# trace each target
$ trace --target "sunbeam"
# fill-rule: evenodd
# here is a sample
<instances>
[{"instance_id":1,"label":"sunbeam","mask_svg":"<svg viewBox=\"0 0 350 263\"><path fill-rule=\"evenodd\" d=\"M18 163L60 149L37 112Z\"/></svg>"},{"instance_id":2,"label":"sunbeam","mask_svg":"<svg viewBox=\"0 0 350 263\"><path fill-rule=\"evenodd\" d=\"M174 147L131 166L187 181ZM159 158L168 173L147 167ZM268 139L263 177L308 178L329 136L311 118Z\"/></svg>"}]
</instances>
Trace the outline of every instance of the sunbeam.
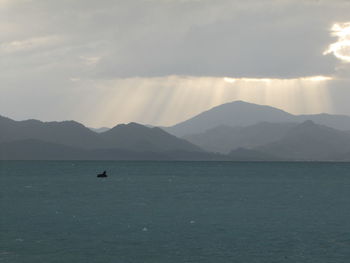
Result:
<instances>
[{"instance_id":1,"label":"sunbeam","mask_svg":"<svg viewBox=\"0 0 350 263\"><path fill-rule=\"evenodd\" d=\"M92 114L85 114L84 122L96 127L108 125L112 126L118 123L123 123L132 121L155 125L171 125L189 118L203 111L224 103L239 100L260 104L269 105L282 109L295 114L329 112L333 109L329 99L328 89L326 84L332 81L332 77L320 76L314 76L290 79L227 78L170 76L159 78L141 78L119 79L102 82L95 82L89 90L92 95L82 100L79 115L84 116L83 112ZM81 89L86 89L86 83L82 82Z\"/></svg>"}]
</instances>

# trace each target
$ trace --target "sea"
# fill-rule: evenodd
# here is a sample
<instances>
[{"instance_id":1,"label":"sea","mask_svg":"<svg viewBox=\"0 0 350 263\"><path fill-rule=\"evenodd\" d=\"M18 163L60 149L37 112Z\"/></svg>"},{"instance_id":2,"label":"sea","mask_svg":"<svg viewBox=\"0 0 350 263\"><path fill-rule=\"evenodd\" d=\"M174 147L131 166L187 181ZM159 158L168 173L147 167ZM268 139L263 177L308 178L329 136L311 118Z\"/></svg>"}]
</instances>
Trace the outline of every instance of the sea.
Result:
<instances>
[{"instance_id":1,"label":"sea","mask_svg":"<svg viewBox=\"0 0 350 263\"><path fill-rule=\"evenodd\" d=\"M350 262L350 164L345 163L221 162L135 162L105 161L0 161L0 263L175 263L284 263L331 263ZM108 178L99 178L95 176L106 169Z\"/></svg>"}]
</instances>

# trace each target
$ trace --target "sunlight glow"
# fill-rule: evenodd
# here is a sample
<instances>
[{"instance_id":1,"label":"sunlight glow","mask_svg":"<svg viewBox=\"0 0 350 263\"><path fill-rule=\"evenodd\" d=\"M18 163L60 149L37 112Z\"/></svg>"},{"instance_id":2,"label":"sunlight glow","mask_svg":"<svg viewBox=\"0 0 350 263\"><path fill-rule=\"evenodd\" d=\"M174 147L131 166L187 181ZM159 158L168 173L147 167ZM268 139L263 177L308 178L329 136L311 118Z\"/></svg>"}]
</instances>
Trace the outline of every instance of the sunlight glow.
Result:
<instances>
[{"instance_id":1,"label":"sunlight glow","mask_svg":"<svg viewBox=\"0 0 350 263\"><path fill-rule=\"evenodd\" d=\"M332 35L338 37L338 41L330 45L327 50L322 54L326 55L332 53L336 57L345 62L350 62L350 22L346 22L348 23L335 23L331 29L332 31Z\"/></svg>"},{"instance_id":2,"label":"sunlight glow","mask_svg":"<svg viewBox=\"0 0 350 263\"><path fill-rule=\"evenodd\" d=\"M326 81L331 80L334 78L327 76L313 76L311 77L307 77L301 78L302 80L309 81Z\"/></svg>"},{"instance_id":3,"label":"sunlight glow","mask_svg":"<svg viewBox=\"0 0 350 263\"><path fill-rule=\"evenodd\" d=\"M74 82L76 94L86 94L76 106L76 114L84 123L88 123L91 127L113 126L119 123L127 123L133 121L140 123L165 126L172 125L185 120L218 105L238 100L264 105L269 105L294 114L308 114L326 112L332 112L332 106L329 99L329 83L333 78L325 76L316 76L288 79L283 79L236 78L202 77L169 76L154 78L135 78L98 81L86 81L82 80Z\"/></svg>"},{"instance_id":4,"label":"sunlight glow","mask_svg":"<svg viewBox=\"0 0 350 263\"><path fill-rule=\"evenodd\" d=\"M269 82L285 80L285 81L292 80L314 81L325 81L332 80L333 78L329 76L323 76L319 75L321 76L314 76L298 78L287 79L269 78L231 78L225 77L224 80L225 81L229 83L234 83L238 81L264 83L269 83Z\"/></svg>"}]
</instances>

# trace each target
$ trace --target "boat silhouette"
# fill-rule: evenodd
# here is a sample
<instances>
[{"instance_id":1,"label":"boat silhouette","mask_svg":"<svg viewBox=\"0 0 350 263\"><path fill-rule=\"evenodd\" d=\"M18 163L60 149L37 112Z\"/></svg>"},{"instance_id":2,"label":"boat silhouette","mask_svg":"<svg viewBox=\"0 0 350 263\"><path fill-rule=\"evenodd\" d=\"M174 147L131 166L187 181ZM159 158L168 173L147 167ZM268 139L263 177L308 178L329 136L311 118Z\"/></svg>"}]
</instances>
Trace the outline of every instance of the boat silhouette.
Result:
<instances>
[{"instance_id":1,"label":"boat silhouette","mask_svg":"<svg viewBox=\"0 0 350 263\"><path fill-rule=\"evenodd\" d=\"M102 178L108 177L107 176L106 171L105 171L102 173L97 175L97 177Z\"/></svg>"}]
</instances>

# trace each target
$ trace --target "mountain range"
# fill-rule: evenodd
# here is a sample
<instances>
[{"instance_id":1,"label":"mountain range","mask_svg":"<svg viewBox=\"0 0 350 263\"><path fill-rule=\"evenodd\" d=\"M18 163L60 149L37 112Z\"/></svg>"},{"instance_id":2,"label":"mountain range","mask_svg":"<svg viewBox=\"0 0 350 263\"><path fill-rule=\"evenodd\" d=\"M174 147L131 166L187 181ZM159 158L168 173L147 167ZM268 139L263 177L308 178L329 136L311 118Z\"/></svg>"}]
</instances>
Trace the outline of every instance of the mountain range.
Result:
<instances>
[{"instance_id":1,"label":"mountain range","mask_svg":"<svg viewBox=\"0 0 350 263\"><path fill-rule=\"evenodd\" d=\"M256 147L253 149L282 158L292 160L307 160L311 161L320 160L337 160L341 156L345 155L350 152L350 138L349 134L326 126L316 124L312 121L306 121L290 129L282 138L270 143Z\"/></svg>"},{"instance_id":2,"label":"mountain range","mask_svg":"<svg viewBox=\"0 0 350 263\"><path fill-rule=\"evenodd\" d=\"M0 116L0 159L38 159L42 158L55 159L126 159L149 159L159 159L160 153L170 155L178 156L181 152L186 153L194 153L203 154L203 150L185 140L172 135L157 127L151 128L136 123L122 124L118 125L113 128L101 133L94 132L90 129L81 124L74 121L54 122L43 122L36 120L16 121Z\"/></svg>"},{"instance_id":3,"label":"mountain range","mask_svg":"<svg viewBox=\"0 0 350 263\"><path fill-rule=\"evenodd\" d=\"M233 126L234 127L240 126L242 127L256 124L261 122L280 123L300 123L309 120L315 121L315 123L341 130L350 130L350 116L340 115L321 114L309 115L294 115L270 106L260 105L239 101L236 101L220 105L197 115L185 121L179 123L173 126L164 128L167 132L180 137L203 132L221 125Z\"/></svg>"},{"instance_id":4,"label":"mountain range","mask_svg":"<svg viewBox=\"0 0 350 263\"><path fill-rule=\"evenodd\" d=\"M54 122L43 122L36 120L17 121L0 116L0 160L7 160L207 160L238 161L350 161L350 117L339 115L320 114L316 115L293 115L275 108L238 101L219 106L198 115L186 121L167 128L150 127L135 123L121 124L110 129L94 130L74 121Z\"/></svg>"},{"instance_id":5,"label":"mountain range","mask_svg":"<svg viewBox=\"0 0 350 263\"><path fill-rule=\"evenodd\" d=\"M234 127L226 125L221 125L207 130L201 133L184 136L183 138L209 152L217 152L226 154L237 148L245 148L249 149L275 141L282 138L289 130L299 124L296 123L276 123L263 122L243 127Z\"/></svg>"}]
</instances>

